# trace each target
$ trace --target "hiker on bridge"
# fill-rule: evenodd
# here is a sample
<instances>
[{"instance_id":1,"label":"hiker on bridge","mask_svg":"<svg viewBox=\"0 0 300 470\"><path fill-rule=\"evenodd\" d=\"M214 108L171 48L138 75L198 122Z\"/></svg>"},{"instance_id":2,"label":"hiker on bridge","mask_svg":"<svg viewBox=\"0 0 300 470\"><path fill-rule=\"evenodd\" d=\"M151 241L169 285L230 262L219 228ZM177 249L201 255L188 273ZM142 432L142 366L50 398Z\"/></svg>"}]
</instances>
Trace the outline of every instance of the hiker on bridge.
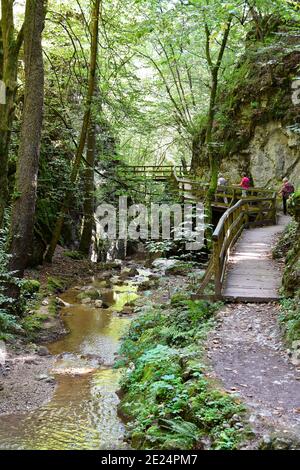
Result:
<instances>
[{"instance_id":1,"label":"hiker on bridge","mask_svg":"<svg viewBox=\"0 0 300 470\"><path fill-rule=\"evenodd\" d=\"M222 174L219 174L218 176L218 180L217 185L220 186L227 186L227 181Z\"/></svg>"},{"instance_id":2,"label":"hiker on bridge","mask_svg":"<svg viewBox=\"0 0 300 470\"><path fill-rule=\"evenodd\" d=\"M248 177L246 173L244 173L241 181L239 185L242 189L242 196L245 197L247 196L247 190L249 190L251 182L250 183L250 178Z\"/></svg>"},{"instance_id":3,"label":"hiker on bridge","mask_svg":"<svg viewBox=\"0 0 300 470\"><path fill-rule=\"evenodd\" d=\"M222 187L226 187L228 184L227 180L226 180L222 174L219 174L218 176L218 180L217 184L219 192L220 191L222 191ZM224 197L224 203L227 204L228 204L228 200L227 197ZM224 192L226 191L224 188Z\"/></svg>"},{"instance_id":4,"label":"hiker on bridge","mask_svg":"<svg viewBox=\"0 0 300 470\"><path fill-rule=\"evenodd\" d=\"M283 183L281 188L280 193L282 197L283 203L283 211L284 215L287 215L287 202L289 198L295 191L294 187L289 181L287 177L283 178Z\"/></svg>"}]
</instances>

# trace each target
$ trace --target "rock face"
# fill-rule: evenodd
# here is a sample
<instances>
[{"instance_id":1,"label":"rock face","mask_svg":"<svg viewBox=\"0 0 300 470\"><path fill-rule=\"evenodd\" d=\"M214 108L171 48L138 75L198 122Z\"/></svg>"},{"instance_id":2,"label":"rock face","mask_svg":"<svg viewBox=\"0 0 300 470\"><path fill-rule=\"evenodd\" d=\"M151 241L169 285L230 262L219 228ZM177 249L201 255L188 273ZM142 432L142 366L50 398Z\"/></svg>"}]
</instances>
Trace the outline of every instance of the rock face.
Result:
<instances>
[{"instance_id":1,"label":"rock face","mask_svg":"<svg viewBox=\"0 0 300 470\"><path fill-rule=\"evenodd\" d=\"M232 155L230 162L223 161L222 169L224 173L230 175L230 180L238 181L241 175L240 171L241 167L248 167L252 176L256 186L261 187L276 187L279 183L284 175L287 175L296 187L300 185L300 135L290 130L289 126L285 125L280 121L271 121L263 125L259 125L255 128L254 135L250 141L248 147L240 152Z\"/></svg>"}]
</instances>

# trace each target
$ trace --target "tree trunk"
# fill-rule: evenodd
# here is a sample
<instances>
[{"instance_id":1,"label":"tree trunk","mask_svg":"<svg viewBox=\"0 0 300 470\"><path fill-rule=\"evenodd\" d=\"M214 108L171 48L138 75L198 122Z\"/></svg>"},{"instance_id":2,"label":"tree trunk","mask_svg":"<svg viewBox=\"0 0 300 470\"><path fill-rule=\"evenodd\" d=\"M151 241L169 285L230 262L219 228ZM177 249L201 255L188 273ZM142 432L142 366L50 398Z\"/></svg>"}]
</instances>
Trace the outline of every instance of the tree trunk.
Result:
<instances>
[{"instance_id":1,"label":"tree trunk","mask_svg":"<svg viewBox=\"0 0 300 470\"><path fill-rule=\"evenodd\" d=\"M209 195L214 195L217 186L218 166L218 162L216 159L215 154L212 147L213 127L214 123L215 111L217 92L218 82L218 71L214 71L216 72L212 72L212 85L211 89L210 102L208 116L208 120L206 132L206 138L205 140L206 150L210 167L210 178Z\"/></svg>"},{"instance_id":2,"label":"tree trunk","mask_svg":"<svg viewBox=\"0 0 300 470\"><path fill-rule=\"evenodd\" d=\"M65 216L70 204L72 193L72 188L76 181L79 171L82 158L82 154L84 149L88 130L91 112L91 108L95 87L96 78L97 56L98 51L99 21L100 6L101 0L94 0L93 5L91 43L90 62L89 81L85 109L79 141L70 178L70 190L66 194L55 226L50 244L45 255L45 260L51 262L58 242L60 238Z\"/></svg>"},{"instance_id":3,"label":"tree trunk","mask_svg":"<svg viewBox=\"0 0 300 470\"><path fill-rule=\"evenodd\" d=\"M90 124L87 143L87 150L86 157L87 165L85 169L84 176L84 221L82 233L80 242L79 251L85 255L89 255L91 244L92 234L94 223L94 176L95 154L95 130L96 130L94 122Z\"/></svg>"},{"instance_id":4,"label":"tree trunk","mask_svg":"<svg viewBox=\"0 0 300 470\"><path fill-rule=\"evenodd\" d=\"M11 130L14 114L14 108L17 84L18 54L23 41L23 26L16 39L15 36L13 10L13 0L1 0L1 38L2 48L0 72L0 79L5 83L5 103L0 104L0 227L2 226L4 211L7 203L8 195L8 183L7 179L8 163L8 153Z\"/></svg>"},{"instance_id":5,"label":"tree trunk","mask_svg":"<svg viewBox=\"0 0 300 470\"><path fill-rule=\"evenodd\" d=\"M15 271L18 277L22 277L30 254L34 223L39 156L43 113L44 89L44 73L42 47L42 34L44 23L46 2L42 0L27 0L26 5L24 31L25 90L24 107L16 176L15 197L12 210L11 233L11 259L9 264L10 270Z\"/></svg>"},{"instance_id":6,"label":"tree trunk","mask_svg":"<svg viewBox=\"0 0 300 470\"><path fill-rule=\"evenodd\" d=\"M200 176L205 177L209 171L209 162L207 154L205 151L205 130L201 129L201 133L200 131L194 134L192 142L192 147L191 170L191 174Z\"/></svg>"},{"instance_id":7,"label":"tree trunk","mask_svg":"<svg viewBox=\"0 0 300 470\"><path fill-rule=\"evenodd\" d=\"M205 147L207 153L210 169L210 178L209 187L206 200L206 211L207 223L211 225L212 219L212 204L217 185L219 166L219 157L214 150L212 145L213 141L213 129L216 110L217 97L219 78L219 74L224 55L227 45L232 23L232 16L230 15L227 22L226 28L224 31L221 45L219 51L217 60L215 64L212 63L210 48L210 34L207 24L206 27L206 33L207 37L206 50L207 60L211 73L211 87L210 100L208 114L208 119L206 128Z\"/></svg>"}]
</instances>

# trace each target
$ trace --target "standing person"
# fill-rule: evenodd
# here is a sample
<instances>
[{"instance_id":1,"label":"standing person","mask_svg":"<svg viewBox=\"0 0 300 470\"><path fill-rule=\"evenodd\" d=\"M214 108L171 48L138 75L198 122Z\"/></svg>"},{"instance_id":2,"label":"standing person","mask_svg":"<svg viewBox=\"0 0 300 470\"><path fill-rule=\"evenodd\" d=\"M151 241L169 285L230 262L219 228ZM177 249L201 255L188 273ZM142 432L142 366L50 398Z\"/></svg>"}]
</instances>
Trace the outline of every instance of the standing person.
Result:
<instances>
[{"instance_id":1,"label":"standing person","mask_svg":"<svg viewBox=\"0 0 300 470\"><path fill-rule=\"evenodd\" d=\"M217 185L220 186L227 186L227 181L222 174L219 174L218 176L218 180Z\"/></svg>"},{"instance_id":2,"label":"standing person","mask_svg":"<svg viewBox=\"0 0 300 470\"><path fill-rule=\"evenodd\" d=\"M287 201L291 195L292 194L293 194L295 190L293 185L289 182L288 178L284 177L286 178L283 178L283 182L280 193L282 197L283 203L283 209L284 215L287 215Z\"/></svg>"},{"instance_id":3,"label":"standing person","mask_svg":"<svg viewBox=\"0 0 300 470\"><path fill-rule=\"evenodd\" d=\"M250 178L246 175L248 174L244 173L241 181L239 185L242 189L242 196L245 197L247 196L247 191L250 187Z\"/></svg>"},{"instance_id":4,"label":"standing person","mask_svg":"<svg viewBox=\"0 0 300 470\"><path fill-rule=\"evenodd\" d=\"M227 181L222 174L219 174L218 176L218 180L217 185L220 191L222 191L222 187L228 186L227 185ZM224 197L224 203L227 204L228 204L228 200L227 197ZM223 187L224 192L226 191L225 187L224 189Z\"/></svg>"}]
</instances>

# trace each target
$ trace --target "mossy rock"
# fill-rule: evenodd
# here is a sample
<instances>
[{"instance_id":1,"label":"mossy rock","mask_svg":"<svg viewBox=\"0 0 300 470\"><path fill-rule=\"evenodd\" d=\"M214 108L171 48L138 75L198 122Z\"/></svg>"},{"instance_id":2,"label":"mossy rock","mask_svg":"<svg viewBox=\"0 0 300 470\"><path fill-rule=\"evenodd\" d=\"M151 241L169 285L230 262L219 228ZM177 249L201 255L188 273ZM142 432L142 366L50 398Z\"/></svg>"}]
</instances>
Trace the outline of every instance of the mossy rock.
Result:
<instances>
[{"instance_id":1,"label":"mossy rock","mask_svg":"<svg viewBox=\"0 0 300 470\"><path fill-rule=\"evenodd\" d=\"M49 292L53 293L58 292L62 292L65 288L65 283L62 279L54 277L49 276L47 280L47 288Z\"/></svg>"},{"instance_id":2,"label":"mossy rock","mask_svg":"<svg viewBox=\"0 0 300 470\"><path fill-rule=\"evenodd\" d=\"M261 450L300 450L300 441L299 436L292 433L288 433L282 434L278 432L267 437L260 443L259 448Z\"/></svg>"},{"instance_id":3,"label":"mossy rock","mask_svg":"<svg viewBox=\"0 0 300 470\"><path fill-rule=\"evenodd\" d=\"M78 299L82 300L88 298L89 298L92 300L96 300L101 299L101 292L96 289L92 290L93 289L89 289L77 295Z\"/></svg>"}]
</instances>

